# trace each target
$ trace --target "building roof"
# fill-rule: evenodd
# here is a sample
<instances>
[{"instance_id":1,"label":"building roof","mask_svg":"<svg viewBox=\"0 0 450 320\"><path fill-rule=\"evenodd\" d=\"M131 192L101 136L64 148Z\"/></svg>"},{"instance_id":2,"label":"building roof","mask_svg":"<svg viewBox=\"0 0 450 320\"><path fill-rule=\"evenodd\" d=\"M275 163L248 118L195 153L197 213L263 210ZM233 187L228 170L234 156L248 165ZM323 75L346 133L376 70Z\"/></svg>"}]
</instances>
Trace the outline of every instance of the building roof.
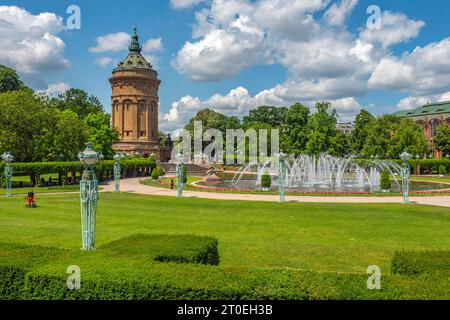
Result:
<instances>
[{"instance_id":1,"label":"building roof","mask_svg":"<svg viewBox=\"0 0 450 320\"><path fill-rule=\"evenodd\" d=\"M393 114L400 117L415 117L431 115L447 113L450 113L450 101L445 101L447 102L430 103L412 110L408 110L400 111Z\"/></svg>"},{"instance_id":2,"label":"building roof","mask_svg":"<svg viewBox=\"0 0 450 320\"><path fill-rule=\"evenodd\" d=\"M142 49L139 43L139 38L137 33L137 29L135 26L134 32L131 43L129 46L129 53L127 57L121 62L118 65L112 72L121 71L125 71L129 70L133 71L138 70L147 70L154 71L152 66L145 58L141 53Z\"/></svg>"}]
</instances>

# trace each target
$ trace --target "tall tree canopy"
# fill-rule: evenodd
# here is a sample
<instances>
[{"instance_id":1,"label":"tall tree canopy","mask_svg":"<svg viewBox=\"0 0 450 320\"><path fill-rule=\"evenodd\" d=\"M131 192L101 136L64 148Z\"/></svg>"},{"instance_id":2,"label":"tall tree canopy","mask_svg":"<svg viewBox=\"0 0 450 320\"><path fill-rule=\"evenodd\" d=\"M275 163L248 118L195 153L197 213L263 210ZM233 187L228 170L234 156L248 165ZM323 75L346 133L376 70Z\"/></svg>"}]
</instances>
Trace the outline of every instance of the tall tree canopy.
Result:
<instances>
[{"instance_id":1,"label":"tall tree canopy","mask_svg":"<svg viewBox=\"0 0 450 320\"><path fill-rule=\"evenodd\" d=\"M274 128L279 127L284 124L286 115L288 108L284 107L266 106L262 106L257 108L250 111L248 116L244 116L243 121L243 126L246 128L251 127L252 124L256 123L263 124L267 124Z\"/></svg>"},{"instance_id":2,"label":"tall tree canopy","mask_svg":"<svg viewBox=\"0 0 450 320\"><path fill-rule=\"evenodd\" d=\"M434 139L434 142L436 149L442 152L446 155L450 155L450 125L446 124L443 124L438 127L437 133Z\"/></svg>"},{"instance_id":3,"label":"tall tree canopy","mask_svg":"<svg viewBox=\"0 0 450 320\"><path fill-rule=\"evenodd\" d=\"M286 153L295 155L299 155L304 152L306 146L308 133L307 129L308 119L310 112L309 108L306 107L299 103L297 103L290 107L285 114L285 124L281 127L280 132L280 146L281 150Z\"/></svg>"},{"instance_id":4,"label":"tall tree canopy","mask_svg":"<svg viewBox=\"0 0 450 320\"><path fill-rule=\"evenodd\" d=\"M55 161L59 160L59 154L64 153L69 160L75 160L77 154L87 138L87 134L86 127L76 114L72 112L63 112L56 110L46 97L38 96L29 90L21 90L0 94L0 152L11 151L15 157L15 161L23 162L40 161Z\"/></svg>"},{"instance_id":5,"label":"tall tree canopy","mask_svg":"<svg viewBox=\"0 0 450 320\"><path fill-rule=\"evenodd\" d=\"M80 89L71 88L52 100L56 107L61 110L65 110L69 109L76 113L82 119L86 118L89 114L94 113L100 113L104 112L104 109L98 98L94 96L89 96L88 93Z\"/></svg>"},{"instance_id":6,"label":"tall tree canopy","mask_svg":"<svg viewBox=\"0 0 450 320\"><path fill-rule=\"evenodd\" d=\"M17 73L14 69L7 67L3 65L0 65L0 93L8 92L12 91L16 91L27 88L21 80Z\"/></svg>"},{"instance_id":7,"label":"tall tree canopy","mask_svg":"<svg viewBox=\"0 0 450 320\"><path fill-rule=\"evenodd\" d=\"M339 151L344 149L344 147L336 144L342 143L344 139L336 128L337 122L337 113L332 107L331 103L317 103L316 106L317 111L308 118L307 130L308 130L306 147L305 150L307 154L318 155L321 153L328 153L338 155Z\"/></svg>"},{"instance_id":8,"label":"tall tree canopy","mask_svg":"<svg viewBox=\"0 0 450 320\"><path fill-rule=\"evenodd\" d=\"M373 123L377 119L373 115L366 110L362 109L356 117L355 122L355 127L350 136L350 140L352 151L359 155L363 148Z\"/></svg>"}]
</instances>

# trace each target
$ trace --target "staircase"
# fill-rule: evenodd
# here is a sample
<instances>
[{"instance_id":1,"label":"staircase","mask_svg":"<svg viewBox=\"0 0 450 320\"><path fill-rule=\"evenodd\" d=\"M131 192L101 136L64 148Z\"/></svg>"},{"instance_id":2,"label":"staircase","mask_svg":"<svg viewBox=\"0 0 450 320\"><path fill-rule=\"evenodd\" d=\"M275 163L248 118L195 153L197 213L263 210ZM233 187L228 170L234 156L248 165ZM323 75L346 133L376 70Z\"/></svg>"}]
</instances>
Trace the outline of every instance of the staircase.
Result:
<instances>
[{"instance_id":1,"label":"staircase","mask_svg":"<svg viewBox=\"0 0 450 320\"><path fill-rule=\"evenodd\" d=\"M209 169L205 167L199 165L193 164L185 164L187 172L188 175L195 176L206 176L206 173ZM159 163L156 165L163 167L167 175L174 175L176 172L176 164L174 163L169 163L165 162L167 163Z\"/></svg>"}]
</instances>

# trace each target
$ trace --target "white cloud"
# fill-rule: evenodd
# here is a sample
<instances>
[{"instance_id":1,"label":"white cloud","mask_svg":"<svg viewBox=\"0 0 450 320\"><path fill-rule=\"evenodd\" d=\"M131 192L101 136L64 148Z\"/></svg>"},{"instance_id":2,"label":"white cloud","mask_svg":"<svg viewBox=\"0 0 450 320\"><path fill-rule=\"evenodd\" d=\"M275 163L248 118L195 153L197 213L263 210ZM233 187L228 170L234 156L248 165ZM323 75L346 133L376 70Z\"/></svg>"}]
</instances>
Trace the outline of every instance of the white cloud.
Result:
<instances>
[{"instance_id":1,"label":"white cloud","mask_svg":"<svg viewBox=\"0 0 450 320\"><path fill-rule=\"evenodd\" d=\"M180 72L185 75L190 79L196 81L201 81L220 80L236 74L241 70L263 60L266 55L266 50L264 42L264 33L253 26L248 17L243 16L232 23L228 31L217 29L212 31L201 40L195 43L187 42L179 52L176 59L172 61L172 65Z\"/></svg>"},{"instance_id":2,"label":"white cloud","mask_svg":"<svg viewBox=\"0 0 450 320\"><path fill-rule=\"evenodd\" d=\"M448 92L444 92L443 94L439 94L426 96L410 96L406 97L399 102L396 107L399 110L410 110L424 105L428 103L435 102L439 102L450 101L450 91Z\"/></svg>"},{"instance_id":3,"label":"white cloud","mask_svg":"<svg viewBox=\"0 0 450 320\"><path fill-rule=\"evenodd\" d=\"M158 52L163 51L164 49L164 47L161 36L160 38L150 39L146 41L142 47L143 47L143 51L147 53Z\"/></svg>"},{"instance_id":4,"label":"white cloud","mask_svg":"<svg viewBox=\"0 0 450 320\"><path fill-rule=\"evenodd\" d=\"M64 69L70 66L69 62L64 56L65 44L62 39L58 37L59 33L63 30L63 19L52 13L46 12L34 15L22 8L15 6L0 6L0 39L2 39L2 44L0 47L0 63L13 67L21 74L39 74Z\"/></svg>"},{"instance_id":5,"label":"white cloud","mask_svg":"<svg viewBox=\"0 0 450 320\"><path fill-rule=\"evenodd\" d=\"M114 63L113 59L109 57L99 57L95 59L95 63L103 67L109 66L110 65Z\"/></svg>"},{"instance_id":6,"label":"white cloud","mask_svg":"<svg viewBox=\"0 0 450 320\"><path fill-rule=\"evenodd\" d=\"M447 76L450 72L450 38L446 38L441 41L430 44L424 47L418 47L409 53L405 53L401 58L391 57L382 59L369 80L369 87L373 89L381 89L398 90L411 92L415 96L421 96L441 94L450 88L450 77Z\"/></svg>"},{"instance_id":7,"label":"white cloud","mask_svg":"<svg viewBox=\"0 0 450 320\"><path fill-rule=\"evenodd\" d=\"M365 28L360 35L361 40L371 43L377 43L384 47L388 47L400 43L405 42L418 36L421 30L426 24L422 21L417 21L411 20L404 14L393 13L389 11L384 11L381 16L381 29L371 29Z\"/></svg>"},{"instance_id":8,"label":"white cloud","mask_svg":"<svg viewBox=\"0 0 450 320\"><path fill-rule=\"evenodd\" d=\"M338 26L343 25L346 21L348 17L358 3L358 0L341 0L339 4L335 3L325 12L323 18L326 24L333 26Z\"/></svg>"},{"instance_id":9,"label":"white cloud","mask_svg":"<svg viewBox=\"0 0 450 320\"><path fill-rule=\"evenodd\" d=\"M97 46L89 48L89 51L95 53L101 53L110 51L115 52L123 51L127 49L131 41L131 35L127 33L122 32L115 33L97 37L95 41Z\"/></svg>"},{"instance_id":10,"label":"white cloud","mask_svg":"<svg viewBox=\"0 0 450 320\"><path fill-rule=\"evenodd\" d=\"M37 92L41 93L51 96L56 96L63 93L71 88L71 86L67 83L61 82L57 82L59 83L50 84L46 90L41 90Z\"/></svg>"},{"instance_id":11,"label":"white cloud","mask_svg":"<svg viewBox=\"0 0 450 320\"><path fill-rule=\"evenodd\" d=\"M177 9L185 9L190 7L195 6L201 3L207 1L205 0L170 0L170 4L172 8Z\"/></svg>"}]
</instances>

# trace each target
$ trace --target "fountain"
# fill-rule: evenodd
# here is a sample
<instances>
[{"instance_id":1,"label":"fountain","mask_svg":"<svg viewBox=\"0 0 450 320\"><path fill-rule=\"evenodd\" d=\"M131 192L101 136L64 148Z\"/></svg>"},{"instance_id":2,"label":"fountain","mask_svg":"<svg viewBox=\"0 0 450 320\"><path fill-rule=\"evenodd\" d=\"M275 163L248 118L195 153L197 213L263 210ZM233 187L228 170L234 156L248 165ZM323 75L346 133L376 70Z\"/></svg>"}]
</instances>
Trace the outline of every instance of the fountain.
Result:
<instances>
[{"instance_id":1,"label":"fountain","mask_svg":"<svg viewBox=\"0 0 450 320\"><path fill-rule=\"evenodd\" d=\"M265 158L262 162L252 161L242 166L234 175L232 179L216 181L203 181L197 185L239 190L261 190L261 177L267 171L272 178L272 184L271 191L280 193L280 202L284 202L284 192L329 193L358 193L377 192L381 191L381 172L387 171L393 181L393 192L402 192L402 172L400 164L390 161L382 160L377 157L373 157L369 160L357 160L353 156L342 158L334 157L324 153L318 156L310 155L289 156L283 155L284 161L280 161L280 155L270 158ZM442 189L449 188L445 185L434 184L419 182L412 182L411 186L414 191L420 191ZM282 184L280 187L279 176L282 171L281 180Z\"/></svg>"}]
</instances>

